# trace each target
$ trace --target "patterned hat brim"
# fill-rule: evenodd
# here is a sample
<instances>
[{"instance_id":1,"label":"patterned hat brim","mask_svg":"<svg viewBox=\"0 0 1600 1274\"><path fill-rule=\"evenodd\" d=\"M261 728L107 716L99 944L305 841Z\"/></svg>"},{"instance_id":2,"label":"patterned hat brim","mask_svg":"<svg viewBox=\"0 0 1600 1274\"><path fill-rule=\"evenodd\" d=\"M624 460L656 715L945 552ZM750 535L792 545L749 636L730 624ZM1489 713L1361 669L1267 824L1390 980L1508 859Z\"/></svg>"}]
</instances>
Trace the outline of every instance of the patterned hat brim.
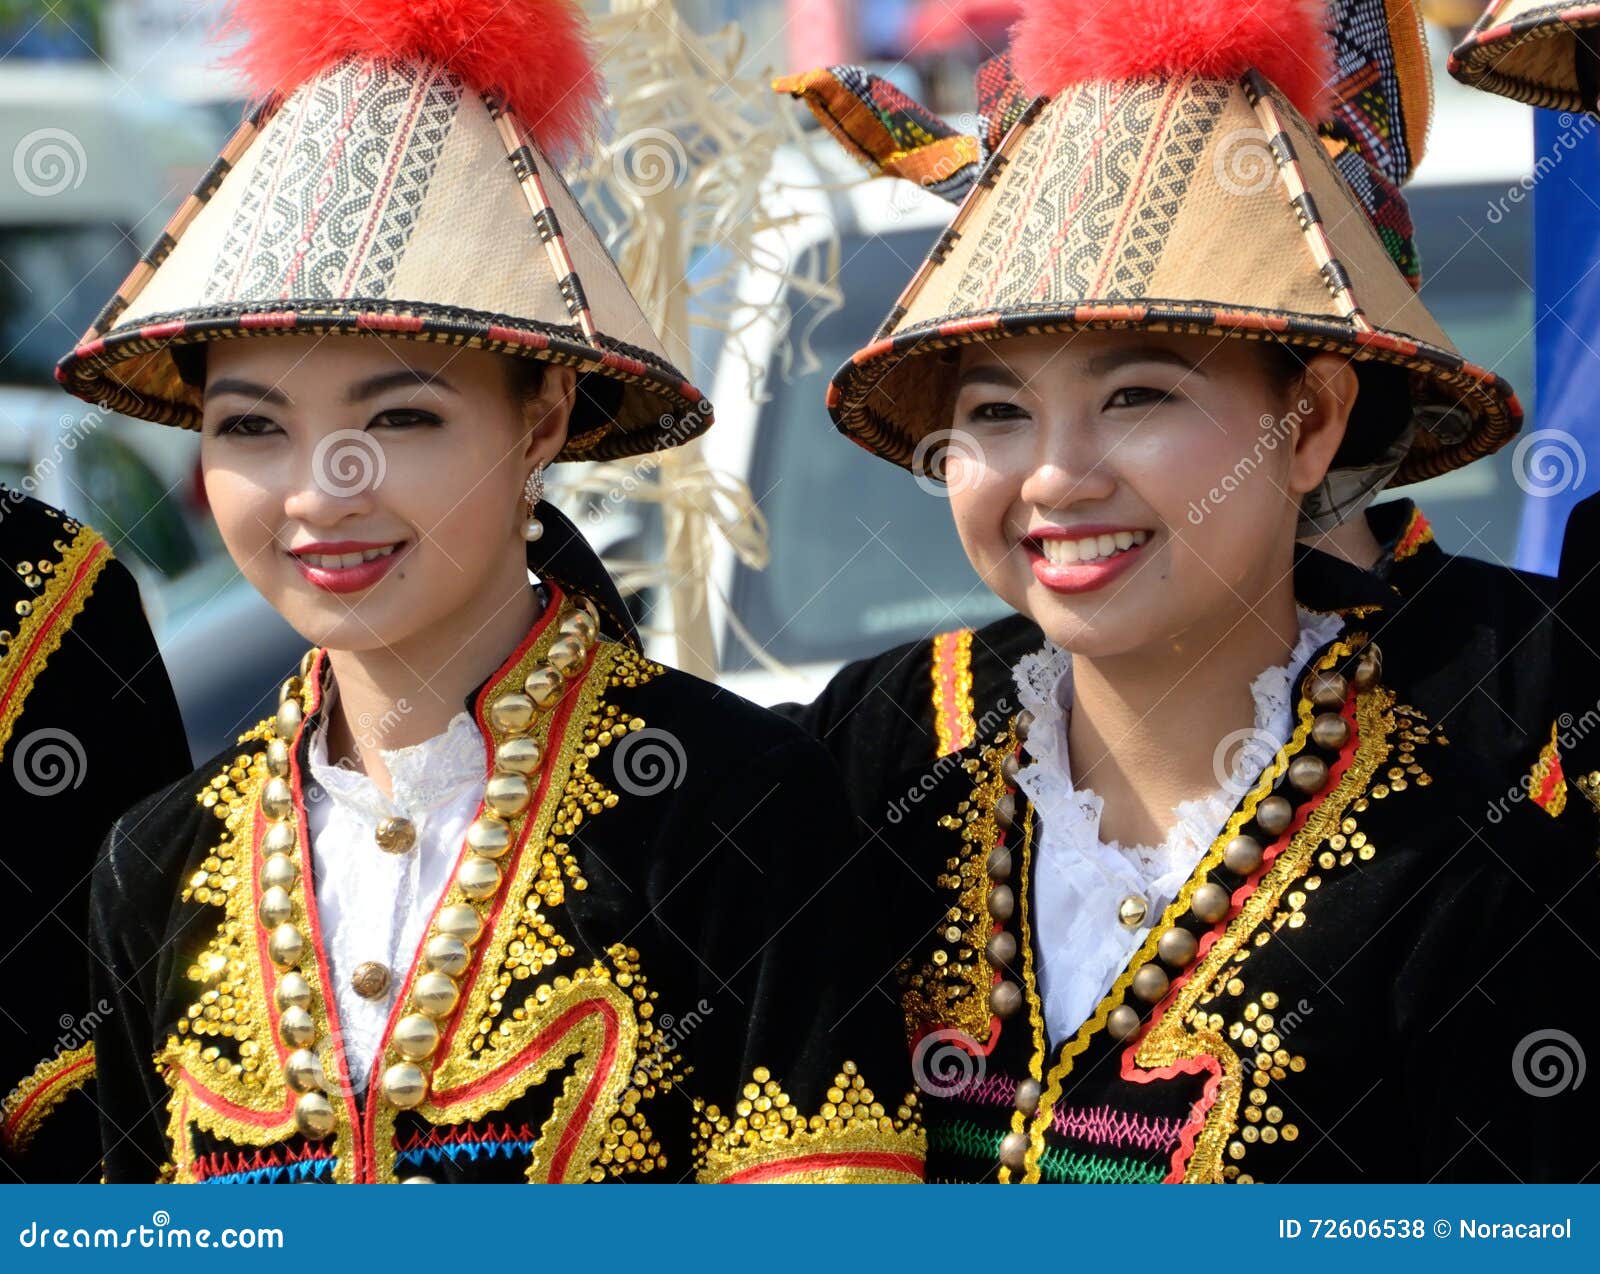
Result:
<instances>
[{"instance_id":1,"label":"patterned hat brim","mask_svg":"<svg viewBox=\"0 0 1600 1274\"><path fill-rule=\"evenodd\" d=\"M1289 313L1217 307L1184 301L1085 302L1065 309L958 316L930 325L909 328L864 347L833 376L826 401L837 429L868 450L912 472L932 472L936 458L924 453L924 441L948 429L948 423L934 423L915 437L894 420L874 411L867 400L880 391L892 396L896 378L914 374L923 385L938 373L920 356L978 343L1037 334L1068 334L1081 330L1142 330L1250 340L1276 340L1305 349L1398 366L1414 373L1413 400L1418 425L1415 442L1390 486L1419 481L1446 473L1498 450L1519 431L1523 413L1514 391L1504 379L1448 350L1384 331L1358 331L1346 324ZM954 402L953 386L939 400ZM947 367L943 375L953 382L954 367Z\"/></svg>"},{"instance_id":2,"label":"patterned hat brim","mask_svg":"<svg viewBox=\"0 0 1600 1274\"><path fill-rule=\"evenodd\" d=\"M1464 84L1536 107L1572 112L1596 111L1596 102L1586 101L1577 87L1558 83L1513 54L1526 54L1543 41L1575 42L1577 32L1600 28L1600 3L1575 5L1551 5L1502 22L1491 22L1488 13L1451 52L1446 65L1451 76Z\"/></svg>"},{"instance_id":3,"label":"patterned hat brim","mask_svg":"<svg viewBox=\"0 0 1600 1274\"><path fill-rule=\"evenodd\" d=\"M623 400L613 419L568 438L556 461L600 461L650 453L688 442L708 429L713 419L710 401L668 364L645 351L611 340L603 351L585 341L577 328L536 324L502 315L391 301L345 304L319 299L297 302L291 299L269 305L231 305L152 316L146 323L79 344L57 365L56 378L71 394L123 414L197 431L201 426L200 392L182 382L171 349L223 340L278 336L377 336L467 347L571 367L582 375L596 375L622 384ZM131 377L165 391L142 392L128 381Z\"/></svg>"}]
</instances>

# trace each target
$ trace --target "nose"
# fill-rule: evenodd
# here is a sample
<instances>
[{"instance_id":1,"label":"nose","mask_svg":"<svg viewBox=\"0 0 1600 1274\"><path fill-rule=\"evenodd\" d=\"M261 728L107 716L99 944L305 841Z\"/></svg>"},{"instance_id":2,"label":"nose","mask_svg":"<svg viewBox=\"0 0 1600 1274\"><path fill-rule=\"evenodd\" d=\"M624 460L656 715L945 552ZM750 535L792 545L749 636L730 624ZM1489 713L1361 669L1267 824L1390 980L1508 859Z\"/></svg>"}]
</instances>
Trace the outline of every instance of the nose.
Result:
<instances>
[{"instance_id":1,"label":"nose","mask_svg":"<svg viewBox=\"0 0 1600 1274\"><path fill-rule=\"evenodd\" d=\"M313 446L297 451L292 479L283 504L287 516L310 525L330 525L371 510L375 502L375 493L386 475L386 459L380 443L368 432L356 430L341 430L318 439Z\"/></svg>"},{"instance_id":2,"label":"nose","mask_svg":"<svg viewBox=\"0 0 1600 1274\"><path fill-rule=\"evenodd\" d=\"M1047 411L1035 429L1032 463L1020 489L1022 500L1041 508L1061 509L1080 503L1109 498L1115 491L1117 482L1110 453L1114 448L1114 440L1109 447L1102 430L1070 413Z\"/></svg>"}]
</instances>

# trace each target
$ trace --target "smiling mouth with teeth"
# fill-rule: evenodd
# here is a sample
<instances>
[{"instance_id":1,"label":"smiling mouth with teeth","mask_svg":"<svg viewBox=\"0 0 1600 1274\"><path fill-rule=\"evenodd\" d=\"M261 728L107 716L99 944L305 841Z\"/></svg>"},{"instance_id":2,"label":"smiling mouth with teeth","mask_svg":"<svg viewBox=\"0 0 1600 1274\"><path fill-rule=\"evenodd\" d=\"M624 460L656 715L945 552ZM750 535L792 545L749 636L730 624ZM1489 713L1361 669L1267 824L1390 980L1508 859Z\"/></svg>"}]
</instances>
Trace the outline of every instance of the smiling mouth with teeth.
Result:
<instances>
[{"instance_id":1,"label":"smiling mouth with teeth","mask_svg":"<svg viewBox=\"0 0 1600 1274\"><path fill-rule=\"evenodd\" d=\"M1080 537L1076 539L1050 538L1038 538L1033 541L1045 559L1052 565L1068 565L1094 562L1110 558L1121 552L1144 545L1149 539L1151 533L1144 530L1124 531Z\"/></svg>"},{"instance_id":2,"label":"smiling mouth with teeth","mask_svg":"<svg viewBox=\"0 0 1600 1274\"><path fill-rule=\"evenodd\" d=\"M345 569L388 556L395 552L399 545L391 544L380 548L341 554L324 554L304 552L294 554L306 565L324 570Z\"/></svg>"}]
</instances>

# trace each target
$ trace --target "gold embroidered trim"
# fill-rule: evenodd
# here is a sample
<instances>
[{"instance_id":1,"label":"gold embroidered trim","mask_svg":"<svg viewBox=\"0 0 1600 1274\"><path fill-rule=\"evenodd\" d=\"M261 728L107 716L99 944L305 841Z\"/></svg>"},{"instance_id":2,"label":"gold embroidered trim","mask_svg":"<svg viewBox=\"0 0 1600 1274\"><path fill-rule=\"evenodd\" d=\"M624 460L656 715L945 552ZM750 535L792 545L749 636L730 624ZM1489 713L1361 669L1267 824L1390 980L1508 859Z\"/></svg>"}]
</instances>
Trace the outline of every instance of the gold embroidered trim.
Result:
<instances>
[{"instance_id":1,"label":"gold embroidered trim","mask_svg":"<svg viewBox=\"0 0 1600 1274\"><path fill-rule=\"evenodd\" d=\"M973 718L971 655L973 632L969 628L937 635L932 641L932 699L938 758L969 746L976 736L976 727Z\"/></svg>"},{"instance_id":2,"label":"gold embroidered trim","mask_svg":"<svg viewBox=\"0 0 1600 1274\"><path fill-rule=\"evenodd\" d=\"M1032 1038L1029 1066L1029 1078L1042 1083L1043 1068L1047 1044L1042 1009L1042 999L1036 984L1030 914L1031 896L1031 866L1034 821L1032 808L1029 804L1024 806L1022 818L1023 834L1017 864L1019 870L1017 894L1020 918L1018 936L1023 964L1024 997L1028 1008ZM1013 1111L1012 1132L1026 1133L1027 1117L1020 1111ZM1002 1166L999 1171L1000 1183L1010 1182L1010 1169Z\"/></svg>"},{"instance_id":3,"label":"gold embroidered trim","mask_svg":"<svg viewBox=\"0 0 1600 1274\"><path fill-rule=\"evenodd\" d=\"M1565 811L1568 794L1559 748L1559 722L1552 724L1550 740L1543 746L1529 774L1527 789L1534 804L1553 817L1558 817Z\"/></svg>"},{"instance_id":4,"label":"gold embroidered trim","mask_svg":"<svg viewBox=\"0 0 1600 1274\"><path fill-rule=\"evenodd\" d=\"M1014 725L1009 725L979 759L967 759L962 765L975 780L970 797L959 803L955 813L938 819L939 827L961 833L962 847L936 879L937 886L954 892L957 900L948 908L927 961L915 968L908 962L900 966L902 1006L910 1039L929 1026L954 1027L980 1043L988 1040L994 1018L987 999L994 975L983 954L994 928L987 901L990 884L986 871L986 856L1000 835L995 809L1008 787L1001 767L1005 757L1017 748Z\"/></svg>"},{"instance_id":5,"label":"gold embroidered trim","mask_svg":"<svg viewBox=\"0 0 1600 1274\"><path fill-rule=\"evenodd\" d=\"M485 936L476 975L464 991L445 1049L432 1064L428 1097L417 1112L435 1125L467 1122L504 1107L566 1065L571 1064L527 1170L529 1181L581 1181L650 1170L666 1160L637 1102L671 1087L676 1056L655 1047L654 992L648 990L637 951L616 944L608 952L611 965L598 960L548 976L577 950L551 921L568 888L581 892L588 887L569 842L585 819L615 807L619 798L589 773L589 764L617 740L646 727L641 717L625 717L602 699L607 690L645 684L665 671L623 645L601 641L573 697L540 804L524 814L526 834L513 877L504 887L498 922ZM383 1102L374 1113L374 1179L385 1182L395 1177L395 1111ZM558 635L553 623L488 697L520 685ZM569 1011L580 1016L532 1058L528 1050ZM604 1075L597 1072L609 1034L613 1057ZM568 1126L588 1094L581 1130ZM465 900L453 884L440 905ZM541 976L518 1001L513 988ZM550 747L548 717L540 740Z\"/></svg>"},{"instance_id":6,"label":"gold embroidered trim","mask_svg":"<svg viewBox=\"0 0 1600 1274\"><path fill-rule=\"evenodd\" d=\"M1235 1126L1241 1083L1239 1058L1218 1034L1188 1035L1182 1018L1209 983L1218 965L1235 951L1271 911L1289 882L1304 872L1314 846L1336 826L1345 808L1360 792L1389 754L1393 696L1379 688L1357 694L1358 740L1356 752L1337 786L1318 801L1302 828L1277 859L1231 923L1196 967L1170 1010L1148 1028L1135 1056L1139 1065L1153 1068L1198 1055L1215 1056L1224 1069L1221 1085L1186 1170L1186 1180L1221 1180L1221 1149ZM1089 1019L1058 1054L1031 1126L1024 1181L1038 1182L1045 1135L1073 1062L1124 999L1137 969L1156 958L1158 937L1188 911L1193 894L1221 861L1225 847L1251 818L1260 802L1271 794L1293 757L1304 748L1316 711L1308 698L1299 699L1296 728L1241 803ZM1365 644L1365 634L1353 634L1334 643L1316 665L1318 671L1330 669Z\"/></svg>"},{"instance_id":7,"label":"gold embroidered trim","mask_svg":"<svg viewBox=\"0 0 1600 1274\"><path fill-rule=\"evenodd\" d=\"M91 1042L41 1061L9 1094L0 1108L0 1139L14 1154L24 1153L47 1118L68 1096L84 1087L95 1074L94 1048Z\"/></svg>"},{"instance_id":8,"label":"gold embroidered trim","mask_svg":"<svg viewBox=\"0 0 1600 1274\"><path fill-rule=\"evenodd\" d=\"M57 562L39 561L25 577L26 582L43 590L28 605L15 634L0 654L0 759L3 755L34 684L88 600L101 572L113 556L105 541L93 529L66 520L63 530L78 529L69 544L57 538L52 545L61 556ZM96 556L81 580L76 577L90 555Z\"/></svg>"},{"instance_id":9,"label":"gold embroidered trim","mask_svg":"<svg viewBox=\"0 0 1600 1274\"><path fill-rule=\"evenodd\" d=\"M255 820L268 772L264 750L238 753L194 798L223 824L218 842L183 888L181 899L222 908L216 932L184 976L202 989L155 1058L157 1066L170 1089L168 1129L175 1182L192 1182L195 1156L191 1125L241 1145L269 1146L295 1132L292 1097L284 1081L268 998L268 983L258 944L254 903L256 875ZM304 886L309 871L302 825L296 855L301 869L293 891L296 920L304 924ZM348 1172L348 1119L342 1119L335 1148L341 1171ZM241 746L271 737L270 719L239 736ZM319 996L313 997L319 1038L327 1038L326 1015ZM314 959L308 942L306 977L314 979ZM266 1116L252 1121L246 1114Z\"/></svg>"},{"instance_id":10,"label":"gold embroidered trim","mask_svg":"<svg viewBox=\"0 0 1600 1274\"><path fill-rule=\"evenodd\" d=\"M927 1148L916 1093L910 1091L893 1115L879 1102L853 1062L845 1061L817 1114L804 1117L766 1067L755 1067L730 1118L716 1106L694 1100L699 1117L695 1138L696 1179L701 1183L722 1183L736 1177L769 1182L786 1181L868 1182L878 1180L920 1181ZM783 1170L787 1162L795 1168L793 1175Z\"/></svg>"}]
</instances>

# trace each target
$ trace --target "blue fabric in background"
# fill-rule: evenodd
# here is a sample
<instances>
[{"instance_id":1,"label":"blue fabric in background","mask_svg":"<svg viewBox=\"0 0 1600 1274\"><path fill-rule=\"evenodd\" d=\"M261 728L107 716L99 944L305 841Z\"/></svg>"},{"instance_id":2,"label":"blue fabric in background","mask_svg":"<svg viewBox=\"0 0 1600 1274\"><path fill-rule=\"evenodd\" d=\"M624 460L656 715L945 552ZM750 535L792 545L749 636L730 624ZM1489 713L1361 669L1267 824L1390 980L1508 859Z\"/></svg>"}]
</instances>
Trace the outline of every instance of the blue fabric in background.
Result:
<instances>
[{"instance_id":1,"label":"blue fabric in background","mask_svg":"<svg viewBox=\"0 0 1600 1274\"><path fill-rule=\"evenodd\" d=\"M1518 544L1517 566L1552 575L1558 566L1562 532L1570 511L1580 499L1600 489L1600 124L1587 117L1536 109L1534 197L1535 376L1538 389L1538 418L1525 422L1522 437L1510 444L1528 446L1516 465L1519 474L1540 463L1538 445L1526 439L1539 431L1559 430L1577 440L1578 450L1553 435L1544 459L1548 466L1570 465L1571 481L1559 481L1555 467L1545 476L1560 488L1547 495L1531 495L1525 502Z\"/></svg>"}]
</instances>

